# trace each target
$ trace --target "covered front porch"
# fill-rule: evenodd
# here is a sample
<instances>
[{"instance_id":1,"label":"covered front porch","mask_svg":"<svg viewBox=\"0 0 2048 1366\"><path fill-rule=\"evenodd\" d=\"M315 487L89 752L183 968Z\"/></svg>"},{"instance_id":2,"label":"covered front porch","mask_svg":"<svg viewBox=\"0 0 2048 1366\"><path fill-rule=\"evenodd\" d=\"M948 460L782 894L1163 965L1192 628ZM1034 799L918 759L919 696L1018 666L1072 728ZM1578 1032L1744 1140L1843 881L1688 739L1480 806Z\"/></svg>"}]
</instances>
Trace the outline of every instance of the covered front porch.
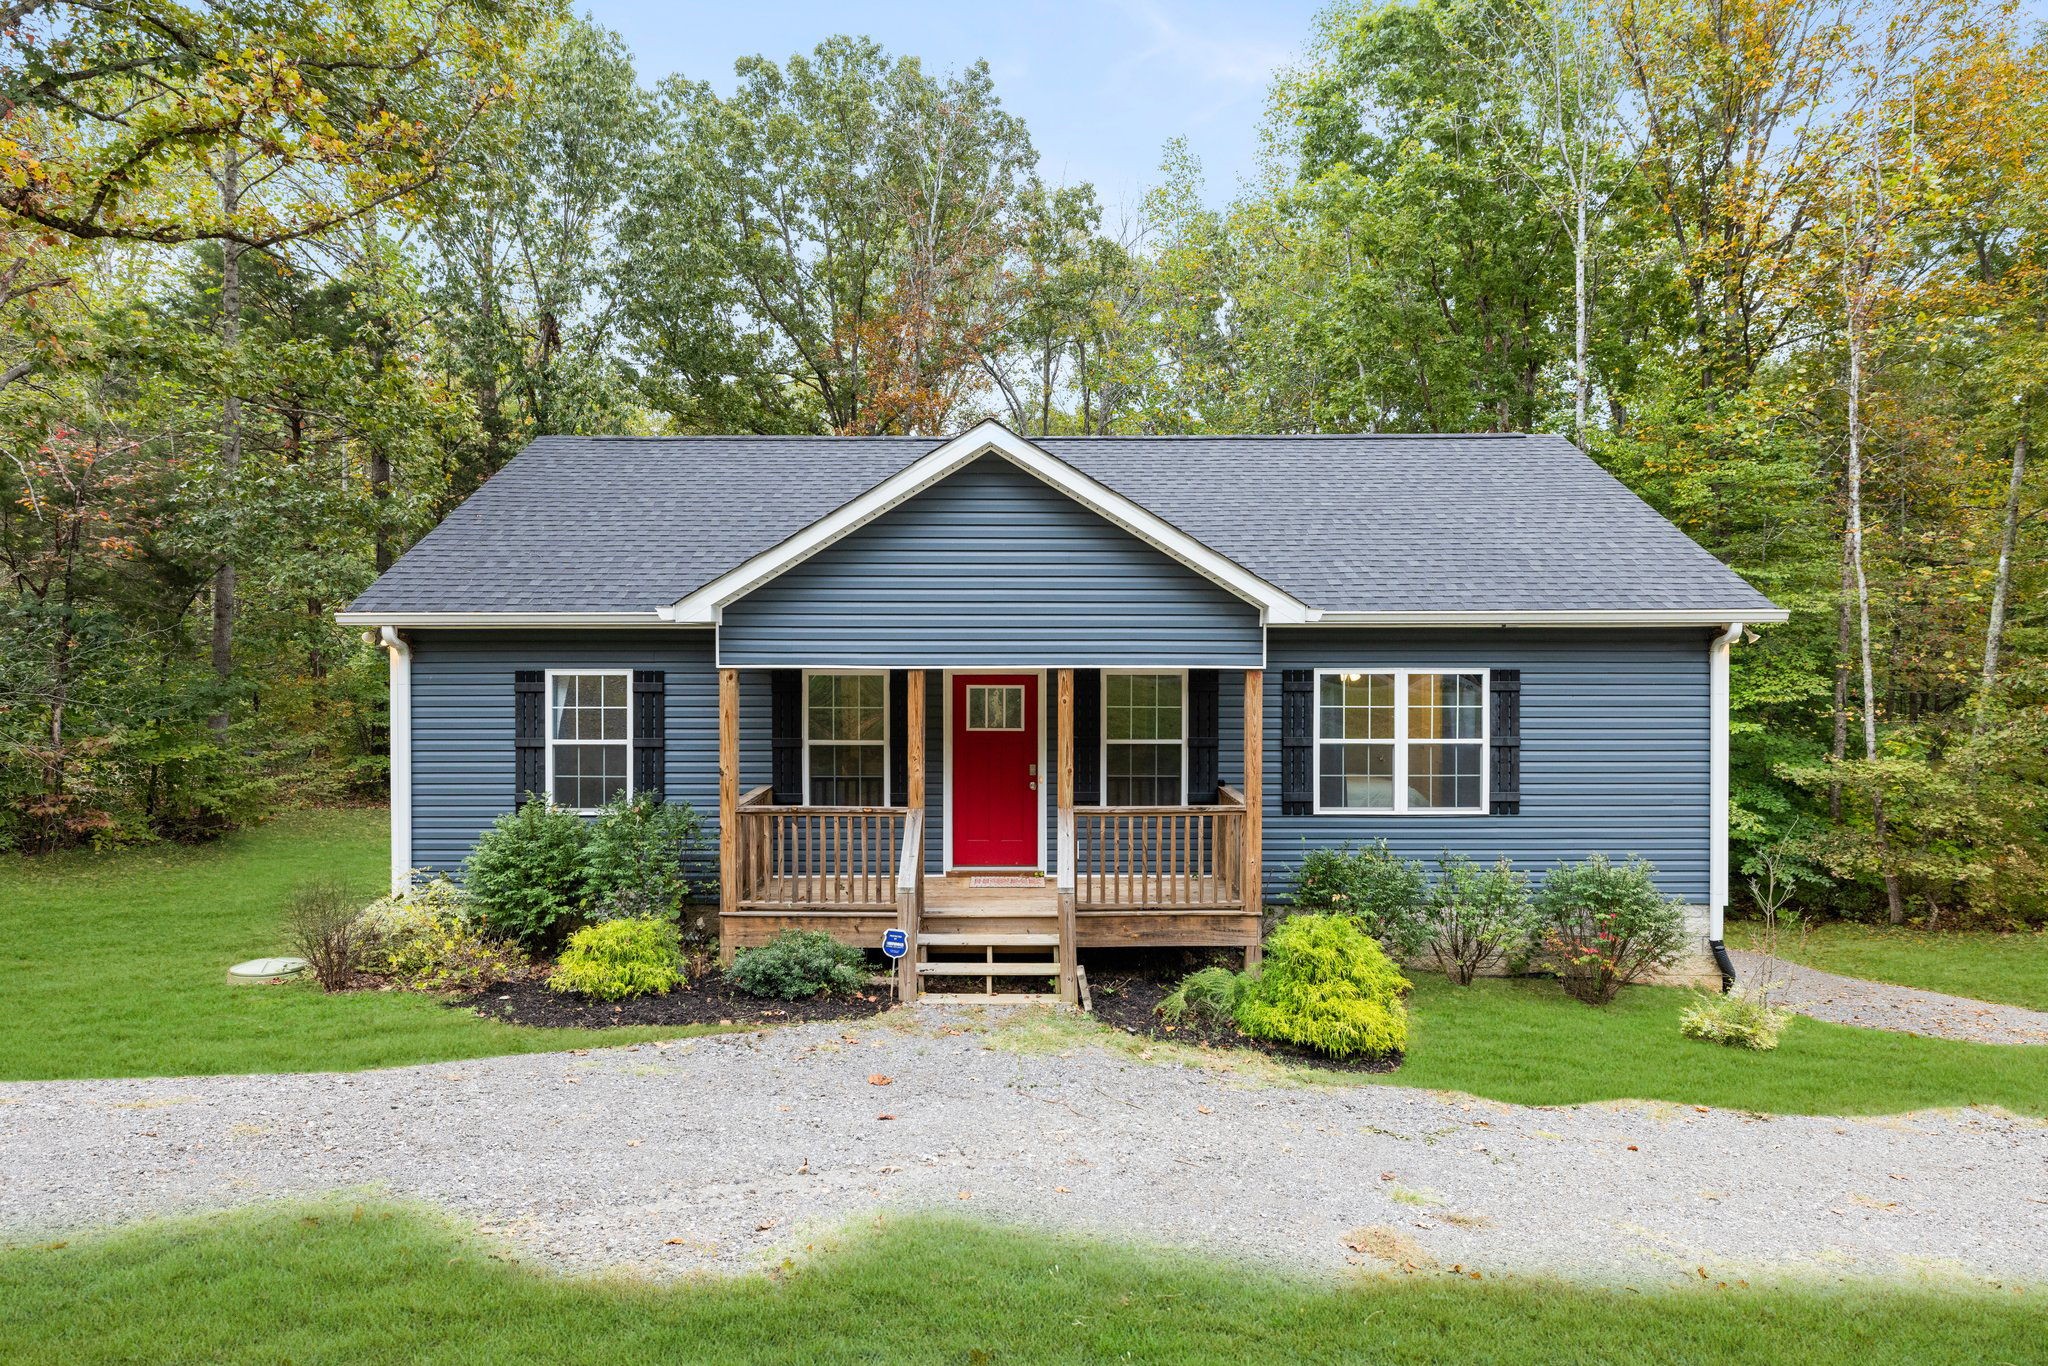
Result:
<instances>
[{"instance_id":1,"label":"covered front porch","mask_svg":"<svg viewBox=\"0 0 2048 1366\"><path fill-rule=\"evenodd\" d=\"M1179 747L1171 768L1137 748L1124 756L1076 707L1099 707L1102 672L1071 669L877 670L888 712L878 757L859 752L859 740L839 744L829 701L822 724L809 708L814 676L804 674L805 713L775 720L777 744L798 724L806 738L824 729L836 738L777 758L779 776L801 759L802 781L742 786L742 735L760 719L742 714L744 669L718 672L720 945L725 956L791 929L819 930L862 948L879 948L888 929L905 930L911 949L897 964L900 998L1005 999L1036 985L1070 1003L1082 997L1081 951L1092 947L1213 946L1240 948L1255 962L1261 938L1263 672L1242 670L1242 782L1223 784L1214 753L1215 671L1190 690L1190 670L1146 673L1180 680L1173 703ZM1207 706L1210 754L1190 764L1186 711ZM884 802L829 804L819 796L880 792ZM1113 797L1163 792L1179 801L1112 804ZM788 711L781 694L770 691L770 708ZM1077 792L1077 770L1086 768L1086 790Z\"/></svg>"}]
</instances>

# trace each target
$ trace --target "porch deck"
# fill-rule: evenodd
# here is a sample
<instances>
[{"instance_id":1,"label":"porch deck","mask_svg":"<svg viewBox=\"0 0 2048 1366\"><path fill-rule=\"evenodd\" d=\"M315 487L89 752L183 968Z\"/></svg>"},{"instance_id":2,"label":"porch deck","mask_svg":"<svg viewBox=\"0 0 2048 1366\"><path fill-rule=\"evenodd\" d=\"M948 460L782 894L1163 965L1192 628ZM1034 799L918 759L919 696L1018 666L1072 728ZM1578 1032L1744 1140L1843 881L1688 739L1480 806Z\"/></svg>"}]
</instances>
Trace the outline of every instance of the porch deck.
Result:
<instances>
[{"instance_id":1,"label":"porch deck","mask_svg":"<svg viewBox=\"0 0 2048 1366\"><path fill-rule=\"evenodd\" d=\"M1077 952L1090 947L1240 947L1255 962L1260 942L1260 811L1244 792L1260 790L1261 675L1245 674L1245 788L1221 786L1212 802L1177 806L1076 806L1074 799L1072 670L1058 673L1056 872L1037 879L928 874L925 824L923 672L909 671L908 779L903 806L847 807L775 804L771 789L737 790L737 675L724 669L720 689L721 754L721 950L727 955L791 929L819 930L864 948L878 947L889 929L905 930L911 949L899 965L899 993L908 1000L952 978L985 978L994 994L996 979L1040 978L1054 982L1060 1000L1077 1000Z\"/></svg>"}]
</instances>

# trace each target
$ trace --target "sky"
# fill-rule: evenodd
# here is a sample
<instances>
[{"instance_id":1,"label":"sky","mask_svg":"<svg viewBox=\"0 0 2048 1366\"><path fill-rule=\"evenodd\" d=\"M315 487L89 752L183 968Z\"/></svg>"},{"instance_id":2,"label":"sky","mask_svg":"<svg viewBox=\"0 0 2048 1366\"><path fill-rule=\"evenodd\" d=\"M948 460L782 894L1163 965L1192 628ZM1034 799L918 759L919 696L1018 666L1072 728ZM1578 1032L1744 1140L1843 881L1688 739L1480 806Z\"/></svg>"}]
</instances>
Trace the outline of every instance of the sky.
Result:
<instances>
[{"instance_id":1,"label":"sky","mask_svg":"<svg viewBox=\"0 0 2048 1366\"><path fill-rule=\"evenodd\" d=\"M1040 155L1040 170L1051 183L1092 182L1110 215L1135 205L1155 176L1164 143L1185 136L1204 166L1206 198L1219 206L1254 172L1265 96L1275 69L1299 59L1324 0L1258 0L1235 4L1198 0L1100 0L1096 3L1034 3L1029 0L916 0L848 5L779 0L665 3L660 0L577 0L586 14L625 37L644 85L676 72L730 91L734 59L755 53L782 60L836 32L866 33L894 54L918 55L932 70L955 69L985 57L1003 105L1024 118Z\"/></svg>"}]
</instances>

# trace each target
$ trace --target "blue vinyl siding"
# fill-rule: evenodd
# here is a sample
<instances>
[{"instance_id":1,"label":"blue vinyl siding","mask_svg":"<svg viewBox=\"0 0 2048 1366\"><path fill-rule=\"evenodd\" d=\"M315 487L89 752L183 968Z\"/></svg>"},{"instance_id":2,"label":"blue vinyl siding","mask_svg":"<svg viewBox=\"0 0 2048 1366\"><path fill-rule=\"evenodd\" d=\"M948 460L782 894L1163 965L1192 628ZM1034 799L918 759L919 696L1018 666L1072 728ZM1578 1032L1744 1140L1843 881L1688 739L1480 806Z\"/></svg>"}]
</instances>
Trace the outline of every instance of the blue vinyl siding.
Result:
<instances>
[{"instance_id":1,"label":"blue vinyl siding","mask_svg":"<svg viewBox=\"0 0 2048 1366\"><path fill-rule=\"evenodd\" d=\"M517 670L579 667L657 669L665 671L666 729L665 793L670 801L687 801L704 817L707 836L715 845L717 805L717 688L709 631L672 629L652 632L592 631L516 632L410 631L413 650L413 861L416 867L454 871L492 819L514 806L513 677ZM742 787L768 782L770 764L768 678L754 673L741 679Z\"/></svg>"},{"instance_id":2,"label":"blue vinyl siding","mask_svg":"<svg viewBox=\"0 0 2048 1366\"><path fill-rule=\"evenodd\" d=\"M1504 854L1531 874L1594 852L1642 856L1657 865L1664 890L1701 906L1708 898L1710 722L1708 633L1697 630L1568 630L1405 631L1278 627L1272 631L1265 687L1265 883L1268 897L1284 896L1307 848L1384 838L1401 855L1433 862L1445 849L1488 862ZM1522 766L1520 815L1395 816L1360 813L1302 816L1280 815L1281 670L1292 668L1437 667L1519 668L1522 676ZM1222 764L1226 782L1242 778L1242 690L1225 675Z\"/></svg>"},{"instance_id":3,"label":"blue vinyl siding","mask_svg":"<svg viewBox=\"0 0 2048 1366\"><path fill-rule=\"evenodd\" d=\"M729 666L956 667L1160 664L1242 667L1262 661L1263 641L1258 609L1001 458L987 455L723 608L719 633L719 661Z\"/></svg>"}]
</instances>

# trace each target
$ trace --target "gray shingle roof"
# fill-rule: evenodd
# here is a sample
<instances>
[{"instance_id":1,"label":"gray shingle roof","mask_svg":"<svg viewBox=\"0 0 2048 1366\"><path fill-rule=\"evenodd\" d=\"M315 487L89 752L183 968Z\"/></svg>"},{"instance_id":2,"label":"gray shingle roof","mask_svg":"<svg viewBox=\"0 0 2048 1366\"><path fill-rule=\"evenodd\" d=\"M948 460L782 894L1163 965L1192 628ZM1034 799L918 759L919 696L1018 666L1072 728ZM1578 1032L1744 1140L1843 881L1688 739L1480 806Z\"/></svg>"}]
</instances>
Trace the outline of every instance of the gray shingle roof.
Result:
<instances>
[{"instance_id":1,"label":"gray shingle roof","mask_svg":"<svg viewBox=\"0 0 2048 1366\"><path fill-rule=\"evenodd\" d=\"M1343 612L1724 611L1734 620L1770 608L1766 599L1561 437L1512 435L1043 438L1035 443L1317 609ZM860 495L940 444L928 438L731 437L643 438L543 437L532 443L365 591L349 609L361 613L648 612L669 604Z\"/></svg>"}]
</instances>

